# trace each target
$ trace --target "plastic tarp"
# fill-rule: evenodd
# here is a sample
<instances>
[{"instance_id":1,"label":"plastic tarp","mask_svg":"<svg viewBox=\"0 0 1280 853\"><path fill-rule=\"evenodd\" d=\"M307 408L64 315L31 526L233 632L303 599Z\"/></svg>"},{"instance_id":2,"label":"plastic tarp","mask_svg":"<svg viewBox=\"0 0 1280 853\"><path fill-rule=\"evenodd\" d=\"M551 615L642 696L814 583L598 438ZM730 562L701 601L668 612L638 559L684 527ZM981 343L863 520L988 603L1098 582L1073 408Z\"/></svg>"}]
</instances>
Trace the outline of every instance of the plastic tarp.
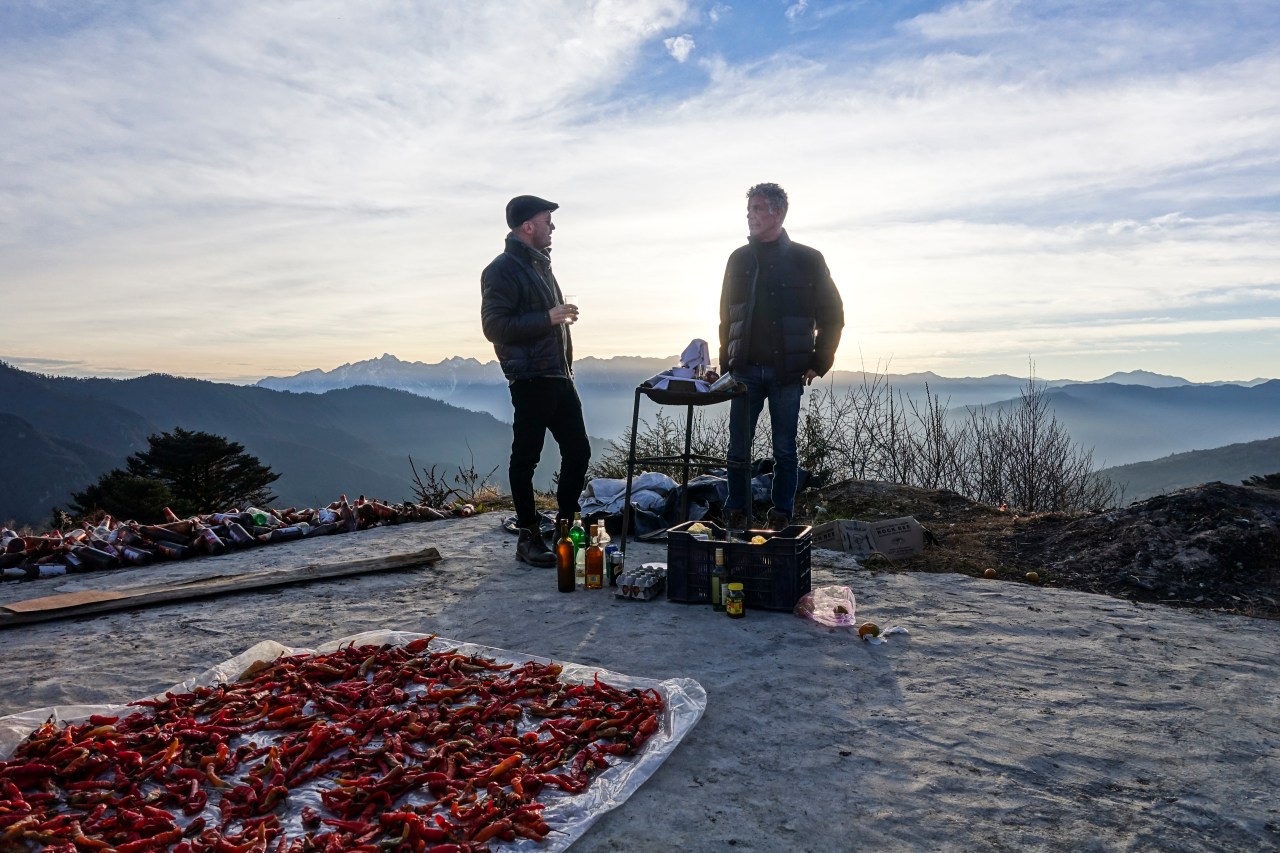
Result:
<instances>
[{"instance_id":1,"label":"plastic tarp","mask_svg":"<svg viewBox=\"0 0 1280 853\"><path fill-rule=\"evenodd\" d=\"M635 756L618 760L592 779L590 786L579 795L545 788L538 799L547 805L542 817L556 829L540 843L527 838L511 842L490 842L495 850L530 851L564 851L605 813L620 806L653 774L697 723L706 709L707 693L695 679L682 678L659 681L634 677L584 665L555 661L564 667L560 679L570 683L590 683L595 676L618 689L655 689L663 696L665 707L658 730ZM232 682L255 661L270 661L288 655L331 652L344 645L402 645L429 635L404 632L374 631L330 641L315 649L291 648L274 641L264 641L164 692L183 693L201 686ZM27 735L49 719L62 723L79 723L93 714L111 715L131 712L126 705L78 705L47 707L0 717L0 758L8 758ZM430 652L453 650L518 665L527 662L552 663L546 658L435 637L429 647ZM300 814L303 806L320 807L319 788L327 779L292 791L280 819L285 830L291 837L304 834Z\"/></svg>"}]
</instances>

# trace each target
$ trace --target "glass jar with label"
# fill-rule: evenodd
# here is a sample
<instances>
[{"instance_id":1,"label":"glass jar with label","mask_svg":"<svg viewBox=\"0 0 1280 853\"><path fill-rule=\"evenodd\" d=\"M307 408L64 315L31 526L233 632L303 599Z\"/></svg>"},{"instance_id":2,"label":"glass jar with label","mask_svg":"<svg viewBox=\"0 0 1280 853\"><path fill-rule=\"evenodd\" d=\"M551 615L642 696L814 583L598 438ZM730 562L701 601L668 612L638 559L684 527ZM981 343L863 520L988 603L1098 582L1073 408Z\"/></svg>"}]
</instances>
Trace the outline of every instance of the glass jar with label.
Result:
<instances>
[{"instance_id":1,"label":"glass jar with label","mask_svg":"<svg viewBox=\"0 0 1280 853\"><path fill-rule=\"evenodd\" d=\"M742 582L733 582L725 585L724 598L724 610L730 618L742 618L745 614L745 599L743 586Z\"/></svg>"}]
</instances>

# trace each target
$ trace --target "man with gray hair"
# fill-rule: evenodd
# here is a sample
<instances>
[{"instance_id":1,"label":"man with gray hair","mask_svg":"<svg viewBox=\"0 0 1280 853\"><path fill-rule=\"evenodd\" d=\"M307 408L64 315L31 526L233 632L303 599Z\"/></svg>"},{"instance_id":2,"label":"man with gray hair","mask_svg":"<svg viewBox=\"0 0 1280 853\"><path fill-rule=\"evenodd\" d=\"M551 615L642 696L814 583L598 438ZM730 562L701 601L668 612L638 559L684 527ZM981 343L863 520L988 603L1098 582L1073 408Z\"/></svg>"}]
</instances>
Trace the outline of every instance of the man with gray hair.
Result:
<instances>
[{"instance_id":1,"label":"man with gray hair","mask_svg":"<svg viewBox=\"0 0 1280 853\"><path fill-rule=\"evenodd\" d=\"M751 516L751 452L757 421L766 401L769 405L773 456L772 508L768 511L767 528L778 530L791 521L798 482L798 422L803 387L831 370L844 325L843 302L820 251L791 241L782 225L788 210L788 194L776 183L760 183L747 190L748 243L731 253L722 285L719 333L719 365L722 373L730 373L747 391L731 400L727 496L724 521L731 530L745 527Z\"/></svg>"}]
</instances>

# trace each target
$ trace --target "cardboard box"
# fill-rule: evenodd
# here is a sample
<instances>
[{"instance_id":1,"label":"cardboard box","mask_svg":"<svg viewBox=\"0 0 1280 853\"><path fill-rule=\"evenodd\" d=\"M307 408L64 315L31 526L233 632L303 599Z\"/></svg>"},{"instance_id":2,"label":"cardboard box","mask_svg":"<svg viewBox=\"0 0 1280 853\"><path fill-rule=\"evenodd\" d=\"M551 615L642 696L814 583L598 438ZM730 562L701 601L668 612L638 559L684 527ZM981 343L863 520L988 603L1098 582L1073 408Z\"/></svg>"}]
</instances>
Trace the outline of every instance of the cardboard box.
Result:
<instances>
[{"instance_id":1,"label":"cardboard box","mask_svg":"<svg viewBox=\"0 0 1280 853\"><path fill-rule=\"evenodd\" d=\"M844 551L863 557L877 552L890 559L898 559L922 553L924 549L924 529L913 517L903 517L879 521L867 522L844 519L824 523L812 529L812 547Z\"/></svg>"}]
</instances>

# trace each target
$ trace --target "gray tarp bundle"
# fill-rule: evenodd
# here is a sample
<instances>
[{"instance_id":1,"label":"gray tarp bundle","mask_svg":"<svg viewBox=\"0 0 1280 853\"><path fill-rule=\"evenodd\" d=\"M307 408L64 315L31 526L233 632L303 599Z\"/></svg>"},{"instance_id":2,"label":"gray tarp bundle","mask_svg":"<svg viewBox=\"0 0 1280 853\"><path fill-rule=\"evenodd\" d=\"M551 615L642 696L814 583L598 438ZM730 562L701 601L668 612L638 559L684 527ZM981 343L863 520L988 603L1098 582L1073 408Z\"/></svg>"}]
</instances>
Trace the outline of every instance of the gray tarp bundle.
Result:
<instances>
[{"instance_id":1,"label":"gray tarp bundle","mask_svg":"<svg viewBox=\"0 0 1280 853\"><path fill-rule=\"evenodd\" d=\"M643 472L632 479L630 535L647 536L680 523L681 486L667 475L655 472ZM620 529L627 480L619 478L598 478L588 482L579 499L583 521L605 519L611 533ZM698 520L710 515L718 517L722 511L728 490L725 470L716 469L692 478L688 484L688 520ZM772 459L757 460L753 465L752 496L754 503L769 506L772 484ZM554 533L555 511L547 511L542 514L541 527L544 534ZM798 488L803 489L809 479L808 472L801 469ZM511 516L503 523L507 530L515 532L515 517Z\"/></svg>"}]
</instances>

